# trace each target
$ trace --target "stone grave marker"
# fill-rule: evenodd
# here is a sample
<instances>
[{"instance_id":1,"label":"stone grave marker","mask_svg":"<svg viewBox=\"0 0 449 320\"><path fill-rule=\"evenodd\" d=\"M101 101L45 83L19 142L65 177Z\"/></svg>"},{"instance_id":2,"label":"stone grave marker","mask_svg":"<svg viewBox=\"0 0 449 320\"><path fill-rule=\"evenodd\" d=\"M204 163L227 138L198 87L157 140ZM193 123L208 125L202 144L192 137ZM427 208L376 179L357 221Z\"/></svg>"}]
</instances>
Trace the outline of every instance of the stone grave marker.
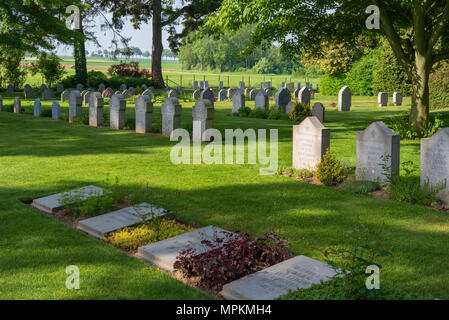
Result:
<instances>
[{"instance_id":1,"label":"stone grave marker","mask_svg":"<svg viewBox=\"0 0 449 320\"><path fill-rule=\"evenodd\" d=\"M20 113L21 111L21 101L19 97L15 97L14 102L14 113Z\"/></svg>"},{"instance_id":2,"label":"stone grave marker","mask_svg":"<svg viewBox=\"0 0 449 320\"><path fill-rule=\"evenodd\" d=\"M124 126L126 121L126 100L124 96L120 94L116 94L111 97L110 104L110 128L114 130L119 130L123 129Z\"/></svg>"},{"instance_id":3,"label":"stone grave marker","mask_svg":"<svg viewBox=\"0 0 449 320\"><path fill-rule=\"evenodd\" d=\"M100 83L98 87L99 91L102 92L106 89L104 88L106 88L104 83Z\"/></svg>"},{"instance_id":4,"label":"stone grave marker","mask_svg":"<svg viewBox=\"0 0 449 320\"><path fill-rule=\"evenodd\" d=\"M149 96L151 99L152 100L154 94L150 89L146 89L142 94L143 95Z\"/></svg>"},{"instance_id":5,"label":"stone grave marker","mask_svg":"<svg viewBox=\"0 0 449 320\"><path fill-rule=\"evenodd\" d=\"M223 83L223 81L219 81L218 89L221 90L224 88Z\"/></svg>"},{"instance_id":6,"label":"stone grave marker","mask_svg":"<svg viewBox=\"0 0 449 320\"><path fill-rule=\"evenodd\" d=\"M291 101L286 105L285 109L285 113L287 114L291 114L289 113L293 110L294 104L294 103L295 102Z\"/></svg>"},{"instance_id":7,"label":"stone grave marker","mask_svg":"<svg viewBox=\"0 0 449 320\"><path fill-rule=\"evenodd\" d=\"M218 98L219 89L217 88L211 88L211 89L213 93L215 98Z\"/></svg>"},{"instance_id":8,"label":"stone grave marker","mask_svg":"<svg viewBox=\"0 0 449 320\"><path fill-rule=\"evenodd\" d=\"M145 90L149 88L148 87L146 84L142 84L141 87L144 91Z\"/></svg>"},{"instance_id":9,"label":"stone grave marker","mask_svg":"<svg viewBox=\"0 0 449 320\"><path fill-rule=\"evenodd\" d=\"M264 91L266 92L269 98L273 96L272 94L272 90L270 88L266 88Z\"/></svg>"},{"instance_id":10,"label":"stone grave marker","mask_svg":"<svg viewBox=\"0 0 449 320\"><path fill-rule=\"evenodd\" d=\"M33 200L31 206L39 210L50 214L60 209L65 205L71 204L76 202L85 200L92 197L96 197L103 196L104 192L105 192L102 188L91 185L82 188L73 190L66 192L60 193L45 197ZM66 198L66 202L62 201Z\"/></svg>"},{"instance_id":11,"label":"stone grave marker","mask_svg":"<svg viewBox=\"0 0 449 320\"><path fill-rule=\"evenodd\" d=\"M250 99L251 101L255 101L255 98L257 94L257 93L260 91L256 89L252 89L249 94L250 95Z\"/></svg>"},{"instance_id":12,"label":"stone grave marker","mask_svg":"<svg viewBox=\"0 0 449 320\"><path fill-rule=\"evenodd\" d=\"M347 86L345 86L340 89L338 97L338 110L341 111L350 111L351 106L352 102L352 93L349 87Z\"/></svg>"},{"instance_id":13,"label":"stone grave marker","mask_svg":"<svg viewBox=\"0 0 449 320\"><path fill-rule=\"evenodd\" d=\"M103 124L103 114L104 100L100 92L93 92L89 94L89 125L95 127L102 126Z\"/></svg>"},{"instance_id":14,"label":"stone grave marker","mask_svg":"<svg viewBox=\"0 0 449 320\"><path fill-rule=\"evenodd\" d=\"M42 108L41 102L39 98L35 99L33 110L33 116L35 117L39 117L41 116Z\"/></svg>"},{"instance_id":15,"label":"stone grave marker","mask_svg":"<svg viewBox=\"0 0 449 320\"><path fill-rule=\"evenodd\" d=\"M234 88L228 88L227 93L227 98L228 100L232 100L235 93L238 89Z\"/></svg>"},{"instance_id":16,"label":"stone grave marker","mask_svg":"<svg viewBox=\"0 0 449 320\"><path fill-rule=\"evenodd\" d=\"M40 91L43 92L44 92L44 90L48 88L46 85L47 84L42 84L40 87Z\"/></svg>"},{"instance_id":17,"label":"stone grave marker","mask_svg":"<svg viewBox=\"0 0 449 320\"><path fill-rule=\"evenodd\" d=\"M130 89L125 89L124 91L123 89L122 96L126 99L127 99L131 97L132 97L132 93L128 90Z\"/></svg>"},{"instance_id":18,"label":"stone grave marker","mask_svg":"<svg viewBox=\"0 0 449 320\"><path fill-rule=\"evenodd\" d=\"M245 97L241 90L236 90L232 99L232 114L236 114L240 108L245 106Z\"/></svg>"},{"instance_id":19,"label":"stone grave marker","mask_svg":"<svg viewBox=\"0 0 449 320\"><path fill-rule=\"evenodd\" d=\"M299 102L306 105L310 105L311 103L311 94L310 90L306 87L304 87L298 92L298 96L297 97Z\"/></svg>"},{"instance_id":20,"label":"stone grave marker","mask_svg":"<svg viewBox=\"0 0 449 320\"><path fill-rule=\"evenodd\" d=\"M161 109L162 117L162 135L164 136L171 137L174 130L180 128L181 122L182 107L177 98L167 98L164 102Z\"/></svg>"},{"instance_id":21,"label":"stone grave marker","mask_svg":"<svg viewBox=\"0 0 449 320\"><path fill-rule=\"evenodd\" d=\"M193 99L195 100L199 100L201 95L201 89L198 89L194 91L193 94Z\"/></svg>"},{"instance_id":22,"label":"stone grave marker","mask_svg":"<svg viewBox=\"0 0 449 320\"><path fill-rule=\"evenodd\" d=\"M400 136L394 133L382 122L374 122L366 130L357 132L356 139L356 179L359 180L378 181L382 182L386 180L386 179L382 165L384 164L389 167L388 175L395 175L399 174L400 148ZM385 158L385 163L381 158Z\"/></svg>"},{"instance_id":23,"label":"stone grave marker","mask_svg":"<svg viewBox=\"0 0 449 320\"><path fill-rule=\"evenodd\" d=\"M263 111L268 111L269 107L269 100L268 96L264 90L262 88L260 91L259 89L254 99L255 101L255 110L260 109L265 110Z\"/></svg>"},{"instance_id":24,"label":"stone grave marker","mask_svg":"<svg viewBox=\"0 0 449 320\"><path fill-rule=\"evenodd\" d=\"M129 87L131 88L128 88L129 93L130 91L131 96L134 96L135 94L135 88L133 87Z\"/></svg>"},{"instance_id":25,"label":"stone grave marker","mask_svg":"<svg viewBox=\"0 0 449 320\"><path fill-rule=\"evenodd\" d=\"M204 90L204 81L200 81L199 84L199 88L201 91Z\"/></svg>"},{"instance_id":26,"label":"stone grave marker","mask_svg":"<svg viewBox=\"0 0 449 320\"><path fill-rule=\"evenodd\" d=\"M318 118L321 123L324 123L325 121L325 108L323 104L319 102L318 102L314 104L312 108L312 116L314 116Z\"/></svg>"},{"instance_id":27,"label":"stone grave marker","mask_svg":"<svg viewBox=\"0 0 449 320\"><path fill-rule=\"evenodd\" d=\"M403 98L403 96L401 92L394 92L393 95L393 102L394 106L402 106Z\"/></svg>"},{"instance_id":28,"label":"stone grave marker","mask_svg":"<svg viewBox=\"0 0 449 320\"><path fill-rule=\"evenodd\" d=\"M290 82L286 84L286 88L292 93L293 93L295 88L295 84L292 82Z\"/></svg>"},{"instance_id":29,"label":"stone grave marker","mask_svg":"<svg viewBox=\"0 0 449 320\"><path fill-rule=\"evenodd\" d=\"M81 85L80 83L76 85L76 90L81 92L83 89L84 88L82 84Z\"/></svg>"},{"instance_id":30,"label":"stone grave marker","mask_svg":"<svg viewBox=\"0 0 449 320\"><path fill-rule=\"evenodd\" d=\"M169 90L168 94L168 98L177 98L178 96L178 94L175 90L171 89L173 90Z\"/></svg>"},{"instance_id":31,"label":"stone grave marker","mask_svg":"<svg viewBox=\"0 0 449 320\"><path fill-rule=\"evenodd\" d=\"M289 90L288 92L288 89L284 87L283 87L277 91L275 98L275 105L277 110L281 112L285 113L287 104L291 101L291 94Z\"/></svg>"},{"instance_id":32,"label":"stone grave marker","mask_svg":"<svg viewBox=\"0 0 449 320\"><path fill-rule=\"evenodd\" d=\"M336 275L336 271L329 265L320 261L301 255L300 255L277 264L265 269L249 275L225 285L220 293L226 300L273 300L287 293L291 290L304 289L308 288L314 284L318 284L322 281L327 281Z\"/></svg>"},{"instance_id":33,"label":"stone grave marker","mask_svg":"<svg viewBox=\"0 0 449 320\"><path fill-rule=\"evenodd\" d=\"M242 92L240 93L244 94L245 88L245 83L242 81L239 82L239 86L238 89Z\"/></svg>"},{"instance_id":34,"label":"stone grave marker","mask_svg":"<svg viewBox=\"0 0 449 320\"><path fill-rule=\"evenodd\" d=\"M214 94L210 88L206 87L201 93L200 98L200 100L209 100L211 104L212 108L214 108L215 97Z\"/></svg>"},{"instance_id":35,"label":"stone grave marker","mask_svg":"<svg viewBox=\"0 0 449 320\"><path fill-rule=\"evenodd\" d=\"M378 97L378 103L379 107L384 107L388 106L388 93L386 92L379 92Z\"/></svg>"},{"instance_id":36,"label":"stone grave marker","mask_svg":"<svg viewBox=\"0 0 449 320\"><path fill-rule=\"evenodd\" d=\"M9 84L6 89L6 92L10 93L14 92L14 86L10 84Z\"/></svg>"},{"instance_id":37,"label":"stone grave marker","mask_svg":"<svg viewBox=\"0 0 449 320\"><path fill-rule=\"evenodd\" d=\"M58 84L56 88L57 92L61 92L64 91L64 85L62 84Z\"/></svg>"},{"instance_id":38,"label":"stone grave marker","mask_svg":"<svg viewBox=\"0 0 449 320\"><path fill-rule=\"evenodd\" d=\"M443 128L431 137L429 138L421 139L421 183L422 186L435 187L444 187L444 189L439 192L438 196L447 204L449 204L449 128Z\"/></svg>"},{"instance_id":39,"label":"stone grave marker","mask_svg":"<svg viewBox=\"0 0 449 320\"><path fill-rule=\"evenodd\" d=\"M213 226L209 226L186 233L138 248L137 256L142 259L162 269L172 272L175 270L175 263L180 252L190 248L195 250L196 253L200 254L208 252L212 250L210 247L204 245L201 241L205 240L213 242L216 238L223 239L225 243L231 233L225 230Z\"/></svg>"},{"instance_id":40,"label":"stone grave marker","mask_svg":"<svg viewBox=\"0 0 449 320\"><path fill-rule=\"evenodd\" d=\"M227 99L227 92L223 89L221 89L218 94L218 101L226 101Z\"/></svg>"},{"instance_id":41,"label":"stone grave marker","mask_svg":"<svg viewBox=\"0 0 449 320\"><path fill-rule=\"evenodd\" d=\"M83 101L83 105L87 106L88 105L89 105L90 100L90 96L91 96L93 92L87 90L83 92L85 93L83 94L82 95Z\"/></svg>"},{"instance_id":42,"label":"stone grave marker","mask_svg":"<svg viewBox=\"0 0 449 320\"><path fill-rule=\"evenodd\" d=\"M205 136L204 134L206 130L213 128L214 108L210 101L206 99L201 99L192 107L193 127L192 140L196 142L210 141L210 137Z\"/></svg>"},{"instance_id":43,"label":"stone grave marker","mask_svg":"<svg viewBox=\"0 0 449 320\"><path fill-rule=\"evenodd\" d=\"M293 167L296 169L303 169L314 170L321 161L324 155L330 147L330 129L324 127L317 117L308 117L298 125L293 126Z\"/></svg>"},{"instance_id":44,"label":"stone grave marker","mask_svg":"<svg viewBox=\"0 0 449 320\"><path fill-rule=\"evenodd\" d=\"M199 89L198 81L194 81L193 83L193 87L194 91Z\"/></svg>"},{"instance_id":45,"label":"stone grave marker","mask_svg":"<svg viewBox=\"0 0 449 320\"><path fill-rule=\"evenodd\" d=\"M75 90L70 92L69 101L69 122L71 123L74 121L75 117L82 117L82 98L79 91Z\"/></svg>"},{"instance_id":46,"label":"stone grave marker","mask_svg":"<svg viewBox=\"0 0 449 320\"><path fill-rule=\"evenodd\" d=\"M33 99L34 97L34 93L32 87L28 84L26 84L24 88L24 99Z\"/></svg>"},{"instance_id":47,"label":"stone grave marker","mask_svg":"<svg viewBox=\"0 0 449 320\"><path fill-rule=\"evenodd\" d=\"M54 99L55 95L53 89L49 88L46 88L43 92L42 96L42 100L45 101L49 101Z\"/></svg>"},{"instance_id":48,"label":"stone grave marker","mask_svg":"<svg viewBox=\"0 0 449 320\"><path fill-rule=\"evenodd\" d=\"M133 207L129 207L112 212L87 219L78 222L77 229L81 230L94 237L103 240L105 236L109 233L125 227L130 227L144 221L149 221L154 217L160 217L166 215L166 210L150 205L147 203L142 203Z\"/></svg>"},{"instance_id":49,"label":"stone grave marker","mask_svg":"<svg viewBox=\"0 0 449 320\"><path fill-rule=\"evenodd\" d=\"M148 133L152 131L152 122L153 104L150 97L146 95L142 95L138 97L135 105L136 133Z\"/></svg>"},{"instance_id":50,"label":"stone grave marker","mask_svg":"<svg viewBox=\"0 0 449 320\"><path fill-rule=\"evenodd\" d=\"M120 91L123 91L127 89L127 85L125 84L121 84L120 87Z\"/></svg>"},{"instance_id":51,"label":"stone grave marker","mask_svg":"<svg viewBox=\"0 0 449 320\"><path fill-rule=\"evenodd\" d=\"M52 119L55 120L59 120L60 116L60 105L58 101L56 99L52 104Z\"/></svg>"}]
</instances>

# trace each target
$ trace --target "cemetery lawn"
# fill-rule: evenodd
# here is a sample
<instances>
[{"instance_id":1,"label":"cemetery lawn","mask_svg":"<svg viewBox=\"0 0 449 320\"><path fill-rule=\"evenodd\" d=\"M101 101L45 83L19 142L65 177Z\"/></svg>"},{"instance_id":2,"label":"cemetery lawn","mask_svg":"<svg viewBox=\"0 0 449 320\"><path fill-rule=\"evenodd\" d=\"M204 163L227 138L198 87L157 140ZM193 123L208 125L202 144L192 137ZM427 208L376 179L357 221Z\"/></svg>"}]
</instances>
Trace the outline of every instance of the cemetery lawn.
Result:
<instances>
[{"instance_id":1,"label":"cemetery lawn","mask_svg":"<svg viewBox=\"0 0 449 320\"><path fill-rule=\"evenodd\" d=\"M262 234L276 228L290 241L293 251L324 261L322 251L330 246L350 248L352 244L345 232L359 222L383 230L384 249L393 255L382 260L381 283L409 290L426 292L440 299L449 299L448 285L449 281L449 214L432 209L352 194L341 190L296 181L285 176L259 176L259 167L254 165L173 165L170 161L170 149L175 143L159 135L141 135L128 131L115 131L24 115L0 112L0 259L0 299L201 299L209 296L184 285L152 267L80 232L22 203L20 199L30 199L92 184L104 187L106 179L114 180L118 176L120 186L131 191L149 187L153 193L151 203L173 211L178 218L204 226L212 225ZM376 108L376 97L353 97L352 112L340 113L329 106L337 97L318 97L327 109L325 125L331 129L331 145L338 157L355 166L356 131L365 129L371 122L384 120L410 107L396 107ZM252 128L279 129L279 161L281 166L291 166L292 138L292 122L230 117L231 104L216 103L215 127L221 130L235 128ZM81 274L81 290L68 291L65 287L65 267L78 264ZM410 160L419 165L419 141L401 141L401 162ZM191 102L181 102L183 106L182 127L191 122ZM154 126L160 128L160 103L155 103ZM15 94L2 93L5 106L12 106ZM128 118L133 119L133 105L128 104ZM33 101L23 101L22 105L29 111ZM441 114L449 121L449 110L442 110ZM67 114L67 104L62 104L62 113ZM43 102L43 107L50 108L51 102Z\"/></svg>"}]
</instances>

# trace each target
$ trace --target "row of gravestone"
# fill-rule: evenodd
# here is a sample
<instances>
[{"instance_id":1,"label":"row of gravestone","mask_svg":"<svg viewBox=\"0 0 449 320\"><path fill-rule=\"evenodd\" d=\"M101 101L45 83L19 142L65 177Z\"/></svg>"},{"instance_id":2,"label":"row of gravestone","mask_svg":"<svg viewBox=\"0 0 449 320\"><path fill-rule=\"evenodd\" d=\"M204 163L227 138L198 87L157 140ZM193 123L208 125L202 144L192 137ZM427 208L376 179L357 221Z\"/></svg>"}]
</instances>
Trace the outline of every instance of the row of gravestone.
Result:
<instances>
[{"instance_id":1,"label":"row of gravestone","mask_svg":"<svg viewBox=\"0 0 449 320\"><path fill-rule=\"evenodd\" d=\"M378 103L379 107L384 107L388 106L388 99L389 97L387 92L379 92L378 95ZM394 92L393 95L393 105L396 106L401 106L403 101L403 96L401 92Z\"/></svg>"},{"instance_id":2,"label":"row of gravestone","mask_svg":"<svg viewBox=\"0 0 449 320\"><path fill-rule=\"evenodd\" d=\"M52 105L52 119L57 120L60 118L60 106L59 101L55 100ZM41 101L38 97L34 102L33 111L33 115L37 117L40 117L42 112L42 106ZM15 97L14 101L13 112L19 114L20 114L22 109L20 97ZM3 111L3 100L1 95L0 98L0 111Z\"/></svg>"},{"instance_id":3,"label":"row of gravestone","mask_svg":"<svg viewBox=\"0 0 449 320\"><path fill-rule=\"evenodd\" d=\"M362 181L373 181L384 182L389 177L399 175L400 157L400 136L394 133L382 122L375 122L363 131L357 132L356 141L356 179ZM421 182L423 186L444 188L439 195L445 202L449 202L449 128L443 128L432 137L421 140ZM307 118L301 123L293 127L293 157L292 161L294 169L303 169L314 170L330 146L330 129L326 128L318 118L312 116Z\"/></svg>"}]
</instances>

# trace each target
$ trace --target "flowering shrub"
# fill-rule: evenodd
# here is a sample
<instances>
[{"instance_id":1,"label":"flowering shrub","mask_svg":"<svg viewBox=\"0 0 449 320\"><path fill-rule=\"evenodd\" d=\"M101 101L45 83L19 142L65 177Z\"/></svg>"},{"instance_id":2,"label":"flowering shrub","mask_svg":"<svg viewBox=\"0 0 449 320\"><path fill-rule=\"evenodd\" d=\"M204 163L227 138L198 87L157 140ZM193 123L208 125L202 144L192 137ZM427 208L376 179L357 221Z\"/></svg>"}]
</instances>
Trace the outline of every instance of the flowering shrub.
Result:
<instances>
[{"instance_id":1,"label":"flowering shrub","mask_svg":"<svg viewBox=\"0 0 449 320\"><path fill-rule=\"evenodd\" d=\"M200 254L193 249L189 249L181 252L177 259L175 266L181 271L184 276L191 277L200 276L200 284L204 285L215 291L220 291L223 285L249 274L281 262L292 256L288 249L290 247L283 238L275 234L265 234L264 237L254 239L248 234L237 234L226 232L224 239L217 237L212 241L203 240L202 244L213 250Z\"/></svg>"}]
</instances>

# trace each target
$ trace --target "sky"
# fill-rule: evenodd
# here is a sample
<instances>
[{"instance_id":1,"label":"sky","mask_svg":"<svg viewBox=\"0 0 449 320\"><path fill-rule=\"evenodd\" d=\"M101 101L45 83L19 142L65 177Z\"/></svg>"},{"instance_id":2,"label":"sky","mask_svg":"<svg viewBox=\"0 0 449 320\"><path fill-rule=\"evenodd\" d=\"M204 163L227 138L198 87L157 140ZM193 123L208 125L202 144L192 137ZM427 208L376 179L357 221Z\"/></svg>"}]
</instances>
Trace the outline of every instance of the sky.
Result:
<instances>
[{"instance_id":1,"label":"sky","mask_svg":"<svg viewBox=\"0 0 449 320\"><path fill-rule=\"evenodd\" d=\"M152 27L151 20L149 24L142 24L139 30L135 30L132 25L128 20L121 33L125 37L132 37L128 46L139 47L143 52L147 50L151 53L152 43ZM105 32L101 31L101 26L104 22L104 18L99 15L91 25L93 26L92 31L94 31L97 37L98 41L102 47L101 50L105 49L110 50L116 48L112 46L113 33L109 31ZM59 45L57 48L57 55L70 56L73 54L73 46L67 46ZM93 41L88 41L86 44L86 50L89 52L100 50ZM163 41L164 49L168 49L168 42L167 40L169 35L167 31L163 30ZM105 15L109 20L112 15L107 13Z\"/></svg>"}]
</instances>

